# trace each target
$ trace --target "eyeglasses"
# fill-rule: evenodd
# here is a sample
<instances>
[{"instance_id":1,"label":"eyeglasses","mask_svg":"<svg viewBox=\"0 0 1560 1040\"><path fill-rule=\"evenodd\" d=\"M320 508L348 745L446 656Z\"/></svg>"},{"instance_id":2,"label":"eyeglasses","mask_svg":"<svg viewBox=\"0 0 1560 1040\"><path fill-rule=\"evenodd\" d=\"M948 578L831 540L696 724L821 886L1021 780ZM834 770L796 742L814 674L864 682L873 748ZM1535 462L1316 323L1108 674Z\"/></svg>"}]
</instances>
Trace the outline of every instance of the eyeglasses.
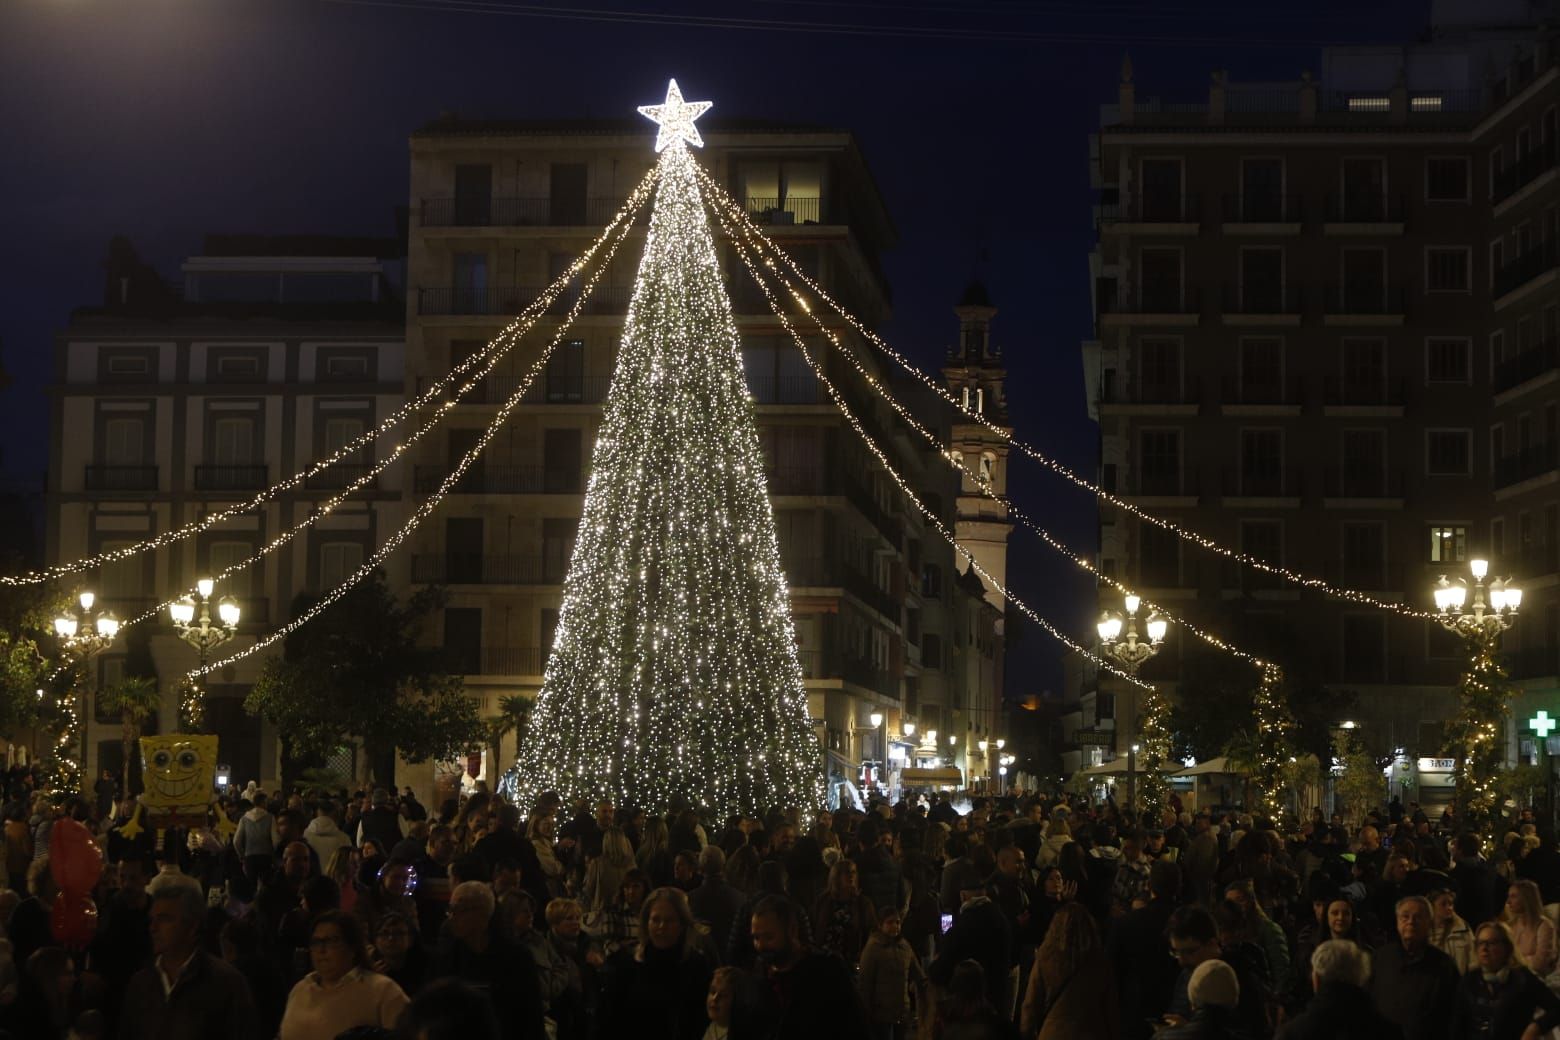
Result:
<instances>
[{"instance_id":1,"label":"eyeglasses","mask_svg":"<svg viewBox=\"0 0 1560 1040\"><path fill-rule=\"evenodd\" d=\"M310 949L328 949L334 946L345 945L345 940L340 936L323 936L311 938L309 944Z\"/></svg>"},{"instance_id":2,"label":"eyeglasses","mask_svg":"<svg viewBox=\"0 0 1560 1040\"><path fill-rule=\"evenodd\" d=\"M1486 949L1499 948L1506 948L1507 945L1505 941L1500 939L1490 940L1481 940L1475 942L1476 948Z\"/></svg>"}]
</instances>

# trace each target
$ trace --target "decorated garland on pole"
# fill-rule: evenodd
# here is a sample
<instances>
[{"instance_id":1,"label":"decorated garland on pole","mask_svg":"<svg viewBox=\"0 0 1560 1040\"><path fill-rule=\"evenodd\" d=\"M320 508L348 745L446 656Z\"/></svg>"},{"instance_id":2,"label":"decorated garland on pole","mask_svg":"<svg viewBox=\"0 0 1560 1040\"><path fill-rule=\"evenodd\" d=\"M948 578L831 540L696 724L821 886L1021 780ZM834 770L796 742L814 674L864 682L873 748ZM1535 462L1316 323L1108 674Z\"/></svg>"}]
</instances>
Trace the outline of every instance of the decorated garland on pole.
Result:
<instances>
[{"instance_id":1,"label":"decorated garland on pole","mask_svg":"<svg viewBox=\"0 0 1560 1040\"><path fill-rule=\"evenodd\" d=\"M1506 672L1494 655L1494 639L1476 636L1469 639L1470 667L1460 677L1454 690L1457 706L1455 714L1446 721L1443 754L1455 759L1454 776L1459 806L1466 820L1485 830L1482 821L1492 820L1498 805L1496 781L1504 765L1505 751L1503 740L1512 692Z\"/></svg>"},{"instance_id":2,"label":"decorated garland on pole","mask_svg":"<svg viewBox=\"0 0 1560 1040\"><path fill-rule=\"evenodd\" d=\"M1156 821L1168 803L1169 787L1166 770L1171 758L1170 706L1167 697L1156 687L1150 686L1141 703L1137 725L1137 732L1139 736L1141 771L1137 779L1138 809L1140 815Z\"/></svg>"},{"instance_id":3,"label":"decorated garland on pole","mask_svg":"<svg viewBox=\"0 0 1560 1040\"><path fill-rule=\"evenodd\" d=\"M1263 663L1261 682L1253 700L1257 731L1257 773L1258 795L1264 814L1271 819L1277 819L1284 810L1288 787L1286 766L1295 755L1293 739L1296 724L1286 700L1283 688L1283 670L1275 664Z\"/></svg>"}]
</instances>

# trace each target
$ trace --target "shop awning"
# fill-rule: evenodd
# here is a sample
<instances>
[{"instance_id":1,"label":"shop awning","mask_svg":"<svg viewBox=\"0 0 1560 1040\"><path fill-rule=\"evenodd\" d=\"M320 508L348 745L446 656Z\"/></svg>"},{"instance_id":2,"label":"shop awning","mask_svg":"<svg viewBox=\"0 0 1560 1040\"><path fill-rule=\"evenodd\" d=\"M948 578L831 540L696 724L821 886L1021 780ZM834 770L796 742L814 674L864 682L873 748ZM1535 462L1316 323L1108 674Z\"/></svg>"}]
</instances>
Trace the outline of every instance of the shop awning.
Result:
<instances>
[{"instance_id":1,"label":"shop awning","mask_svg":"<svg viewBox=\"0 0 1560 1040\"><path fill-rule=\"evenodd\" d=\"M1128 775L1127 761L1124 757L1110 761L1088 767L1080 771L1082 775L1089 776Z\"/></svg>"},{"instance_id":2,"label":"shop awning","mask_svg":"<svg viewBox=\"0 0 1560 1040\"><path fill-rule=\"evenodd\" d=\"M900 774L900 783L905 786L960 786L964 783L962 771L956 767L913 767L902 770Z\"/></svg>"},{"instance_id":3,"label":"shop awning","mask_svg":"<svg viewBox=\"0 0 1560 1040\"><path fill-rule=\"evenodd\" d=\"M1175 776L1191 776L1215 774L1240 775L1240 771L1230 768L1227 756L1220 756L1176 772Z\"/></svg>"}]
</instances>

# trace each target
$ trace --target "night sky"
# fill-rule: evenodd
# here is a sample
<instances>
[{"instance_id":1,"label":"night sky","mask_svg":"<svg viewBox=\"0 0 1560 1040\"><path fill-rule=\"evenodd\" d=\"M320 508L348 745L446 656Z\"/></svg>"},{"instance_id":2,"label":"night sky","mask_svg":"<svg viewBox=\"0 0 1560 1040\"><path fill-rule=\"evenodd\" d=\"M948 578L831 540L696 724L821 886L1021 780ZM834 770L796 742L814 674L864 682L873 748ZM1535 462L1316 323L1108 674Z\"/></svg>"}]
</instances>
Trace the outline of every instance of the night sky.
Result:
<instances>
[{"instance_id":1,"label":"night sky","mask_svg":"<svg viewBox=\"0 0 1560 1040\"><path fill-rule=\"evenodd\" d=\"M661 98L672 75L690 99L714 99L717 114L831 125L855 133L900 232L900 247L884 259L897 307L886 338L933 371L957 332L952 306L971 277L984 279L999 310L993 336L1008 358L1010 414L1018 435L1084 473L1093 474L1096 430L1087 420L1078 345L1092 332L1086 260L1092 239L1087 136L1097 125L1099 104L1114 101L1122 53L1131 52L1140 97L1204 98L1210 69L1228 68L1232 80L1296 80L1327 43L1409 42L1424 29L1429 0L1283 5L1224 0L1053 0L729 0L723 3L524 4L490 0L0 0L0 361L12 381L0 393L0 466L5 477L38 480L47 467L47 398L52 340L76 305L101 302L102 262L110 236L123 234L168 277L209 232L394 234L393 208L407 203L408 133L442 112L501 118L621 117ZM1088 577L1024 533L1015 533L1009 574L1016 594L1079 637L1091 630ZM1010 482L1016 502L1076 546L1093 551L1093 503L1031 462L1017 461ZM1009 696L1059 687L1058 646L1028 625L1009 656Z\"/></svg>"}]
</instances>

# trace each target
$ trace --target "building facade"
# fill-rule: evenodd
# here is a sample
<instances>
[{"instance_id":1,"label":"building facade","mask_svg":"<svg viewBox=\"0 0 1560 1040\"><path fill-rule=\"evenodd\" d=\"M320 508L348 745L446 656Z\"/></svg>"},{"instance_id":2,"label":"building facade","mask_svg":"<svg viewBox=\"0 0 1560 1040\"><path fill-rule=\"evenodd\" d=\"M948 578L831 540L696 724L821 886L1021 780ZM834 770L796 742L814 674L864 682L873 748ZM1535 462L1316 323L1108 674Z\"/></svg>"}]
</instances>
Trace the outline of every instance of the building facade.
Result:
<instances>
[{"instance_id":1,"label":"building facade","mask_svg":"<svg viewBox=\"0 0 1560 1040\"><path fill-rule=\"evenodd\" d=\"M1469 559L1485 557L1527 591L1519 620L1503 642L1514 678L1529 695L1516 709L1559 708L1557 583L1556 332L1556 105L1560 103L1560 52L1552 35L1487 4L1439 3L1429 40L1405 47L1328 50L1320 79L1239 86L1216 73L1205 97L1187 104L1140 97L1129 65L1092 141L1098 237L1090 259L1097 335L1083 347L1091 413L1101 428L1101 484L1151 513L1266 561L1387 601L1429 611L1437 577L1467 575ZM1380 747L1423 759L1436 755L1463 649L1435 623L1337 599L1222 560L1124 512L1101 505L1099 565L1131 587L1328 689L1353 694L1347 709ZM1079 761L1122 754L1136 724L1130 706L1087 678L1080 729L1115 729L1116 742ZM1173 688L1204 681L1209 664L1193 639L1173 630L1169 646L1144 671ZM1528 752L1511 729L1511 754ZM1120 606L1102 587L1101 608Z\"/></svg>"},{"instance_id":2,"label":"building facade","mask_svg":"<svg viewBox=\"0 0 1560 1040\"><path fill-rule=\"evenodd\" d=\"M48 562L68 562L144 541L231 506L293 475L375 425L403 403L403 304L385 272L400 252L399 241L313 237L209 236L203 254L184 262L181 283L166 283L118 243L111 249L104 303L78 309L56 340L45 531ZM94 590L101 605L126 622L256 552L280 533L309 519L319 504L362 474L376 457L369 450L259 507L171 545L114 562L79 577L74 588ZM222 649L236 649L284 623L297 594L328 591L356 569L401 518L402 492L394 466L369 489L259 562L217 583L214 597L232 596L242 609L238 635ZM95 660L88 679L85 778L122 767L119 719L100 710L96 694L131 669L155 672L164 702L146 732L176 730L180 683L199 658L179 637L166 612L129 628ZM205 729L219 736L219 753L235 782L274 785L283 772L275 732L244 712L241 703L264 661L257 655L208 677Z\"/></svg>"},{"instance_id":3,"label":"building facade","mask_svg":"<svg viewBox=\"0 0 1560 1040\"><path fill-rule=\"evenodd\" d=\"M951 550L911 509L835 408L728 244L720 245L765 453L783 563L790 578L797 636L812 711L834 792L918 762L955 759L966 774L985 775L987 763L967 750L999 725L1001 628L977 641ZM441 583L450 591L439 637L466 662L466 687L492 712L504 695L536 696L542 684L583 499L588 461L609 383L643 237L642 222L620 252L541 376L472 472L409 547L403 578L411 584ZM504 123L440 119L412 136L407 321L408 390L427 384L482 348L599 234L655 160L640 122ZM701 123L707 145L695 157L802 267L869 327L887 316L890 297L877 258L895 243L895 231L857 146L847 132ZM431 493L519 385L568 308L562 303L511 351L475 393L461 402L415 462L414 502ZM837 357L813 325L808 344L904 477L952 520L957 486L935 453L909 439L851 365ZM449 783L452 767L489 780L507 768L520 733L505 741L495 763L488 754L436 768L438 782ZM867 346L841 319L822 319L881 378ZM406 767L406 783L427 784L426 769ZM922 747L930 730L942 734L937 748ZM971 655L987 662L970 680Z\"/></svg>"}]
</instances>

